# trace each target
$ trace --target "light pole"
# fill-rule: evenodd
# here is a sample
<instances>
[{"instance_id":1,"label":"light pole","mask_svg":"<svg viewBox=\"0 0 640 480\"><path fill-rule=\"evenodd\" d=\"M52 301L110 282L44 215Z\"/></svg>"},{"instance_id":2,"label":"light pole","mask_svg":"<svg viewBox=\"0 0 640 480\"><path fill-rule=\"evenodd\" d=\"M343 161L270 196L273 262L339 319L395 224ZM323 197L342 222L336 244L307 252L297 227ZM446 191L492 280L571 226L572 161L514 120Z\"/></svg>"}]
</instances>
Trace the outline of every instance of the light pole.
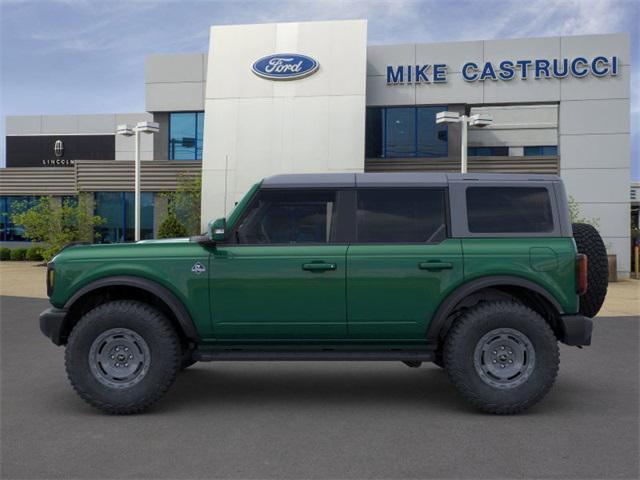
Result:
<instances>
[{"instance_id":1,"label":"light pole","mask_svg":"<svg viewBox=\"0 0 640 480\"><path fill-rule=\"evenodd\" d=\"M116 133L126 137L135 136L135 150L134 173L134 241L140 241L140 141L139 137L141 133L151 134L159 132L159 124L155 122L148 122L139 122L133 127L127 124L119 125L117 127Z\"/></svg>"},{"instance_id":2,"label":"light pole","mask_svg":"<svg viewBox=\"0 0 640 480\"><path fill-rule=\"evenodd\" d=\"M461 173L467 173L467 157L468 143L467 139L468 135L468 125L483 127L490 125L492 122L492 116L481 114L476 114L469 116L465 115L461 115L457 112L443 111L436 114L436 124L447 123L461 123L462 130L461 135Z\"/></svg>"}]
</instances>

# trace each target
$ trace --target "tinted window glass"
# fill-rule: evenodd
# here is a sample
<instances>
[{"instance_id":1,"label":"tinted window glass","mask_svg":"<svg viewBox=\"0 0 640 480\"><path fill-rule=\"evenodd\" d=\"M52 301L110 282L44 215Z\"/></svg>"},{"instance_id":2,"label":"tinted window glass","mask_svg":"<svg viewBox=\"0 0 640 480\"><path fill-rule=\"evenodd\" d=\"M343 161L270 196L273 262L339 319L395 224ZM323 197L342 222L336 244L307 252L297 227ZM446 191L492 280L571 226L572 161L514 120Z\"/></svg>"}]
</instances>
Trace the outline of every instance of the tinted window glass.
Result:
<instances>
[{"instance_id":1,"label":"tinted window glass","mask_svg":"<svg viewBox=\"0 0 640 480\"><path fill-rule=\"evenodd\" d=\"M471 187L466 190L467 211L469 231L473 233L524 233L549 232L553 230L553 219L549 195L546 188L515 187Z\"/></svg>"},{"instance_id":2,"label":"tinted window glass","mask_svg":"<svg viewBox=\"0 0 640 480\"><path fill-rule=\"evenodd\" d=\"M423 243L429 241L441 241L446 235L444 189L365 189L358 191L357 210L357 241L364 243Z\"/></svg>"},{"instance_id":3,"label":"tinted window glass","mask_svg":"<svg viewBox=\"0 0 640 480\"><path fill-rule=\"evenodd\" d=\"M0 197L0 241L30 241L24 235L25 231L21 225L17 225L12 222L12 217L14 214L21 213L37 205L39 201L39 197L29 196L9 196L5 197Z\"/></svg>"},{"instance_id":4,"label":"tinted window glass","mask_svg":"<svg viewBox=\"0 0 640 480\"><path fill-rule=\"evenodd\" d=\"M386 156L391 157L400 157L415 156L415 108L393 108L386 111Z\"/></svg>"},{"instance_id":5,"label":"tinted window glass","mask_svg":"<svg viewBox=\"0 0 640 480\"><path fill-rule=\"evenodd\" d=\"M367 107L365 139L366 158L400 158L423 157L430 158L447 157L448 151L447 124L435 124L436 113L447 109L445 105L425 107Z\"/></svg>"},{"instance_id":6,"label":"tinted window glass","mask_svg":"<svg viewBox=\"0 0 640 480\"><path fill-rule=\"evenodd\" d=\"M468 147L468 156L509 156L509 147Z\"/></svg>"},{"instance_id":7,"label":"tinted window glass","mask_svg":"<svg viewBox=\"0 0 640 480\"><path fill-rule=\"evenodd\" d=\"M169 120L169 160L198 160L202 158L202 152L204 121L204 112L181 112L177 113L170 113Z\"/></svg>"},{"instance_id":8,"label":"tinted window glass","mask_svg":"<svg viewBox=\"0 0 640 480\"><path fill-rule=\"evenodd\" d=\"M384 110L380 108L368 108L366 112L366 118L365 153L367 158L379 158L383 156L383 116Z\"/></svg>"},{"instance_id":9,"label":"tinted window glass","mask_svg":"<svg viewBox=\"0 0 640 480\"><path fill-rule=\"evenodd\" d=\"M558 152L557 151L557 146L526 146L523 148L524 156L557 156Z\"/></svg>"},{"instance_id":10,"label":"tinted window glass","mask_svg":"<svg viewBox=\"0 0 640 480\"><path fill-rule=\"evenodd\" d=\"M96 240L101 243L114 243L134 240L135 233L134 220L134 192L95 192L95 213L104 219L105 223L95 228L97 235ZM153 239L154 192L141 192L141 239Z\"/></svg>"},{"instance_id":11,"label":"tinted window glass","mask_svg":"<svg viewBox=\"0 0 640 480\"><path fill-rule=\"evenodd\" d=\"M336 205L335 199L336 195L335 191L273 191L263 190L258 195L240 224L237 231L237 241L242 244L310 244L327 243L331 241L335 227Z\"/></svg>"},{"instance_id":12,"label":"tinted window glass","mask_svg":"<svg viewBox=\"0 0 640 480\"><path fill-rule=\"evenodd\" d=\"M416 155L419 157L428 157L432 158L449 156L448 155L447 124L436 124L436 114L444 109L442 107L417 107L417 120L418 124L417 133L417 150Z\"/></svg>"}]
</instances>

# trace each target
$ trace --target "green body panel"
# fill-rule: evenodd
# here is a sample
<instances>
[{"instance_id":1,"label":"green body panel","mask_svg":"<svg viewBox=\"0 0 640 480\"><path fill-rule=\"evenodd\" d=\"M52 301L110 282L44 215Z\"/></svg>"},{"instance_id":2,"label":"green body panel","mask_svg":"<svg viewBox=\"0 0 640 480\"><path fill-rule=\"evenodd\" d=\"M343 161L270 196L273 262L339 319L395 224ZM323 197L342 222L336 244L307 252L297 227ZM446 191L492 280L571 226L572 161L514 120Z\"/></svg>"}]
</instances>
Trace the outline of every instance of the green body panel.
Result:
<instances>
[{"instance_id":1,"label":"green body panel","mask_svg":"<svg viewBox=\"0 0 640 480\"><path fill-rule=\"evenodd\" d=\"M452 290L463 282L463 260L460 239L448 239L438 244L388 245L351 245L348 250L347 261L347 288L349 337L364 339L388 339L423 340L432 317L441 302ZM434 262L434 269L420 268L420 264ZM439 262L448 264L442 270L437 269Z\"/></svg>"},{"instance_id":2,"label":"green body panel","mask_svg":"<svg viewBox=\"0 0 640 480\"><path fill-rule=\"evenodd\" d=\"M66 249L54 258L55 285L50 302L61 309L77 291L96 280L116 276L133 276L153 281L171 291L188 311L203 343L213 348L243 347L311 349L316 348L400 348L407 345L418 347L426 345L426 333L438 308L451 293L468 282L485 277L513 276L535 283L556 300L562 313L573 314L579 310L575 271L576 247L572 237L559 238L514 236L497 238L449 238L437 244L265 245L201 244L184 239L145 241L132 244L77 246ZM230 233L260 186L259 182L251 188L227 219L226 228ZM200 262L206 271L191 269Z\"/></svg>"},{"instance_id":3,"label":"green body panel","mask_svg":"<svg viewBox=\"0 0 640 480\"><path fill-rule=\"evenodd\" d=\"M233 228L247 206L260 187L261 183L260 182L253 185L244 196L229 215L227 219L227 229L230 230Z\"/></svg>"},{"instance_id":4,"label":"green body panel","mask_svg":"<svg viewBox=\"0 0 640 480\"><path fill-rule=\"evenodd\" d=\"M346 272L345 263L347 245L271 246L229 246L221 245L213 251L210 273L212 315L216 336L219 340L240 339L253 341L260 340L327 338L343 338L347 336L346 321ZM304 270L303 265L323 262L336 268L331 270Z\"/></svg>"},{"instance_id":5,"label":"green body panel","mask_svg":"<svg viewBox=\"0 0 640 480\"><path fill-rule=\"evenodd\" d=\"M209 251L198 244L184 239L175 239L170 241L164 240L125 244L77 246L66 249L54 258L56 277L54 290L50 301L54 306L62 308L75 292L92 282L106 277L129 275L151 280L170 290L184 305L190 314L199 333L202 337L212 336L212 327L209 308L209 293L207 272L197 275L191 271L193 265L198 261L207 267L209 261Z\"/></svg>"},{"instance_id":6,"label":"green body panel","mask_svg":"<svg viewBox=\"0 0 640 480\"><path fill-rule=\"evenodd\" d=\"M471 281L477 278L495 275L508 275L523 278L540 286L553 296L562 307L564 313L571 314L577 312L579 306L576 291L575 261L577 251L573 238L556 238L512 237L510 238L490 238L462 239L462 245L464 260L465 281Z\"/></svg>"}]
</instances>

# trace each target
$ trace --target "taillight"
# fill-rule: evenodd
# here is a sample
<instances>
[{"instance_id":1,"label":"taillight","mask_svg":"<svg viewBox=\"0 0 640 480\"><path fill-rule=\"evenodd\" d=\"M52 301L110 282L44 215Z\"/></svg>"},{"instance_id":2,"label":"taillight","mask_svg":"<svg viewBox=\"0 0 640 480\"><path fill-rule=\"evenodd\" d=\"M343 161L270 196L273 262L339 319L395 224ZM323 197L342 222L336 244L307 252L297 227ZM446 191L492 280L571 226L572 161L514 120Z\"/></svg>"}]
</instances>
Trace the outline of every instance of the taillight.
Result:
<instances>
[{"instance_id":1,"label":"taillight","mask_svg":"<svg viewBox=\"0 0 640 480\"><path fill-rule=\"evenodd\" d=\"M583 295L586 293L588 286L588 274L587 270L588 264L588 257L584 254L578 254L576 257L576 282L577 292L579 295Z\"/></svg>"}]
</instances>

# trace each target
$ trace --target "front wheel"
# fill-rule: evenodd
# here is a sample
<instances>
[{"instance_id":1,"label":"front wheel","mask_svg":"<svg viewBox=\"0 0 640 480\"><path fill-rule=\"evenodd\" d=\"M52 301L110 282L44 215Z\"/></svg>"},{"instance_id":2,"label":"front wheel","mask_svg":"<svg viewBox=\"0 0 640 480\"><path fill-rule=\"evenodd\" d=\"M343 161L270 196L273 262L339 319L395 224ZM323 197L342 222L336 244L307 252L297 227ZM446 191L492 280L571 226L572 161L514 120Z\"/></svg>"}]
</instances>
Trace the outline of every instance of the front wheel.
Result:
<instances>
[{"instance_id":1,"label":"front wheel","mask_svg":"<svg viewBox=\"0 0 640 480\"><path fill-rule=\"evenodd\" d=\"M85 314L74 327L69 337L65 355L65 363L68 377L73 387L83 400L106 413L117 414L139 413L147 409L162 397L173 382L180 367L181 353L179 338L171 322L158 310L142 302L123 300L102 304Z\"/></svg>"},{"instance_id":2,"label":"front wheel","mask_svg":"<svg viewBox=\"0 0 640 480\"><path fill-rule=\"evenodd\" d=\"M482 411L497 414L512 414L522 412L536 403L546 395L554 383L559 367L559 352L556 337L546 321L538 314L520 303L509 301L501 301L481 304L471 309L454 324L446 339L444 347L444 362L449 378L466 400Z\"/></svg>"}]
</instances>

